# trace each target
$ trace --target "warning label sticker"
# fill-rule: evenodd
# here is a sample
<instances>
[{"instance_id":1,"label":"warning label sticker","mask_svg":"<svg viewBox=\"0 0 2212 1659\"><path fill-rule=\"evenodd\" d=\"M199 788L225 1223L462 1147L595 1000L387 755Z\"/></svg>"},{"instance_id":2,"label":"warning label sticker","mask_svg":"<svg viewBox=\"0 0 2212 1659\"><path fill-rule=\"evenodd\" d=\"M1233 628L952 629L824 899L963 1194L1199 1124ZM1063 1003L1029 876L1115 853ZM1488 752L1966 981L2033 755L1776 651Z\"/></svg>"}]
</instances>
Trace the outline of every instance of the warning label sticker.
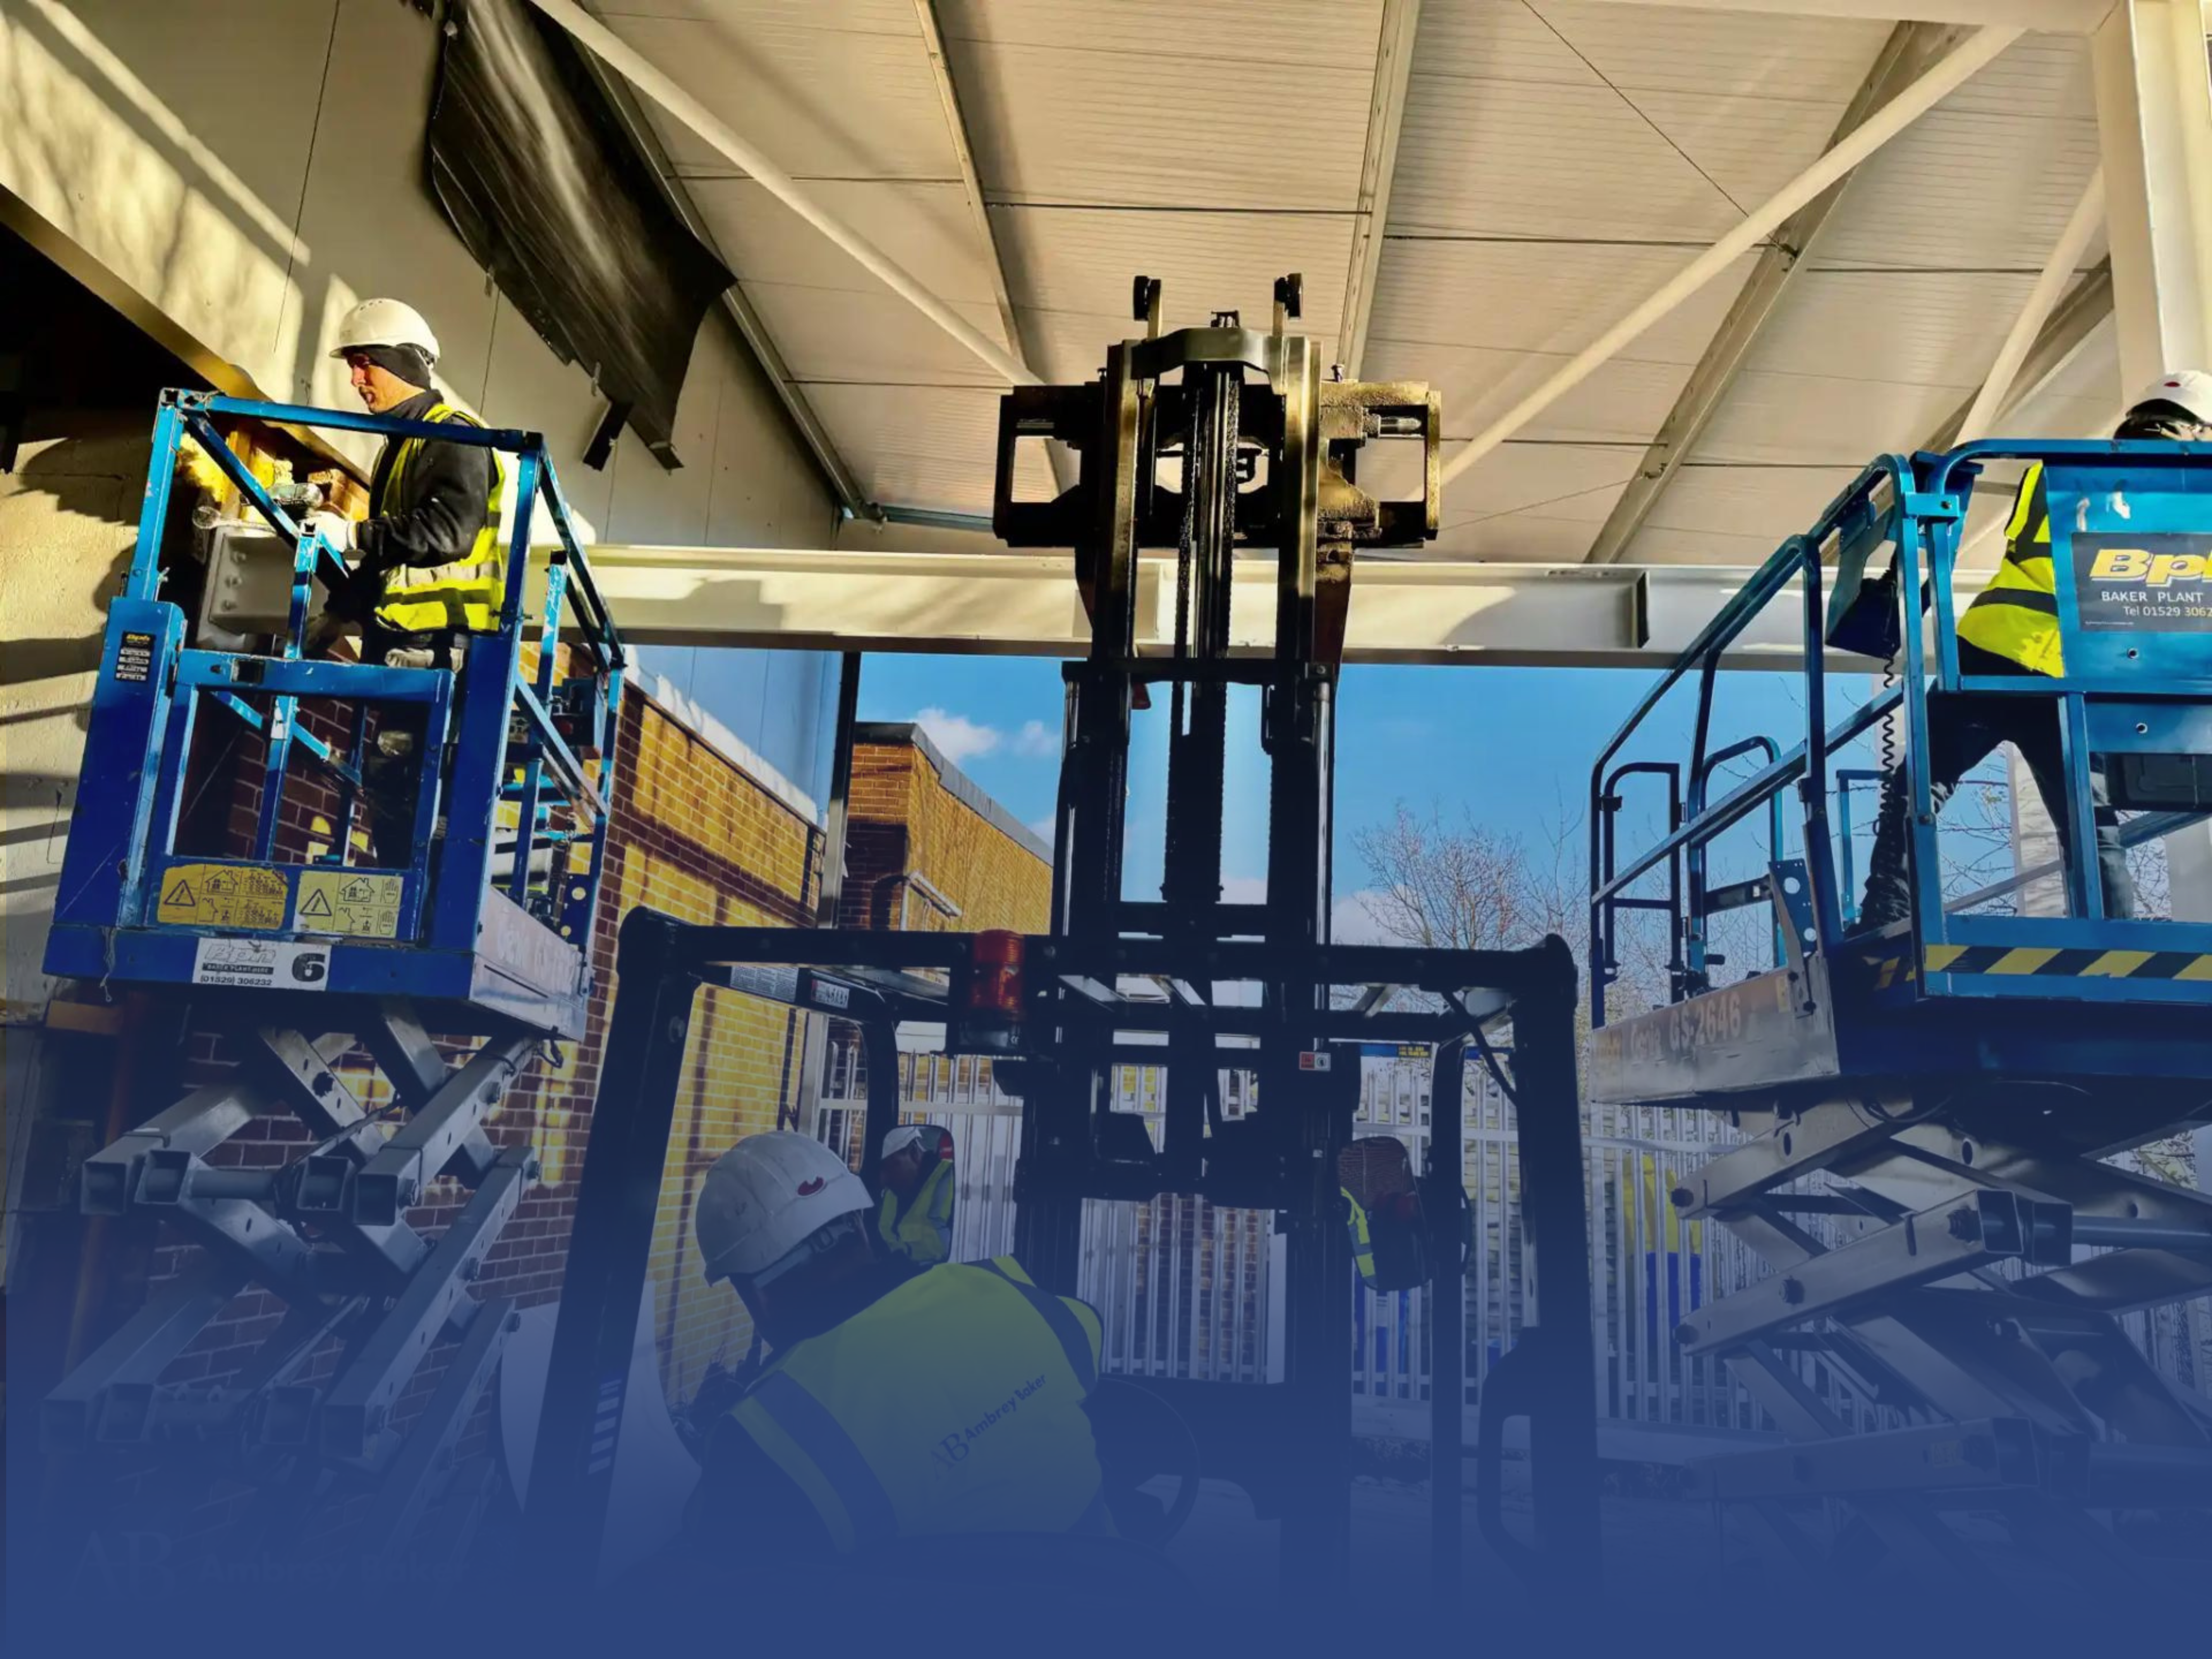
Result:
<instances>
[{"instance_id":1,"label":"warning label sticker","mask_svg":"<svg viewBox=\"0 0 2212 1659\"><path fill-rule=\"evenodd\" d=\"M330 948L327 945L243 939L205 939L198 942L191 981L197 984L320 992L328 988Z\"/></svg>"},{"instance_id":2,"label":"warning label sticker","mask_svg":"<svg viewBox=\"0 0 2212 1659\"><path fill-rule=\"evenodd\" d=\"M399 873L369 874L343 870L309 870L300 874L294 931L384 939L397 938L404 878Z\"/></svg>"},{"instance_id":3,"label":"warning label sticker","mask_svg":"<svg viewBox=\"0 0 2212 1659\"><path fill-rule=\"evenodd\" d=\"M283 929L290 902L290 887L284 875L276 870L216 864L173 865L163 876L157 906L157 921L163 924L271 931Z\"/></svg>"},{"instance_id":4,"label":"warning label sticker","mask_svg":"<svg viewBox=\"0 0 2212 1659\"><path fill-rule=\"evenodd\" d=\"M143 683L149 679L155 641L154 635L147 632L126 631L122 636L116 656L115 678L119 681Z\"/></svg>"}]
</instances>

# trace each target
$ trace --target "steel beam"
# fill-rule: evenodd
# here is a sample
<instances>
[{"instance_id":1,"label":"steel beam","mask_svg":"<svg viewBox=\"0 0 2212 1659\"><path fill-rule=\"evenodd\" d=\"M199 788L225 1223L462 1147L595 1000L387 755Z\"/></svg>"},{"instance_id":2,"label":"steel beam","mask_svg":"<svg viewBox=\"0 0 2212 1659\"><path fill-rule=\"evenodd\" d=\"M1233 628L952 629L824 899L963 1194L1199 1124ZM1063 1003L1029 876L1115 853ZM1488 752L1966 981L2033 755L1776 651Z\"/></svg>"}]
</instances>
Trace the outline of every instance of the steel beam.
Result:
<instances>
[{"instance_id":1,"label":"steel beam","mask_svg":"<svg viewBox=\"0 0 2212 1659\"><path fill-rule=\"evenodd\" d=\"M1734 264L1781 229L1789 220L2010 46L2023 33L2019 27L1992 23L1978 30L1869 116L1867 119L1627 313L1463 447L1442 470L1447 484L1502 444Z\"/></svg>"},{"instance_id":2,"label":"steel beam","mask_svg":"<svg viewBox=\"0 0 2212 1659\"><path fill-rule=\"evenodd\" d=\"M1809 254L1849 185L1846 176L1798 210L1776 232L1645 453L1636 473L1584 556L1590 564L1618 563L1704 433L1781 303L1808 265ZM1877 55L1829 141L1831 148L1842 143L1958 43L1959 29L1929 22L1899 22Z\"/></svg>"},{"instance_id":3,"label":"steel beam","mask_svg":"<svg viewBox=\"0 0 2212 1659\"><path fill-rule=\"evenodd\" d=\"M2059 300L2072 282L2077 267L2105 217L2105 181L2101 167L2092 176L2009 329L1984 384L1973 399L1957 437L1961 443L1991 435L2001 411L2009 404L2015 380Z\"/></svg>"},{"instance_id":4,"label":"steel beam","mask_svg":"<svg viewBox=\"0 0 2212 1659\"><path fill-rule=\"evenodd\" d=\"M1338 349L1346 379L1358 380L1360 375L1387 230L1389 203L1419 18L1420 0L1383 0L1372 89Z\"/></svg>"},{"instance_id":5,"label":"steel beam","mask_svg":"<svg viewBox=\"0 0 2212 1659\"><path fill-rule=\"evenodd\" d=\"M646 644L1060 657L1084 655L1090 638L1070 556L982 552L882 553L811 550L603 547L592 550L594 572L626 639ZM1751 576L1748 568L1715 566L1564 567L1489 562L1363 561L1352 586L1343 660L1351 663L1665 667ZM1802 625L1793 586L1778 597L1724 659L1723 666L1790 672L1801 666ZM1231 656L1267 656L1273 648L1273 562L1264 556L1236 561ZM1145 558L1135 579L1138 653L1169 655L1173 628L1173 561ZM1954 585L1961 606L1978 591L1983 574L1960 571ZM1874 672L1863 659L1835 656L1836 672Z\"/></svg>"},{"instance_id":6,"label":"steel beam","mask_svg":"<svg viewBox=\"0 0 2212 1659\"><path fill-rule=\"evenodd\" d=\"M2112 266L2109 258L2085 274L2048 316L2015 374L1998 418L2033 399L2067 367L2091 337L2112 318L2114 302ZM1955 446L1978 395L1964 399L1948 418L1925 435L1917 448L1942 453Z\"/></svg>"}]
</instances>

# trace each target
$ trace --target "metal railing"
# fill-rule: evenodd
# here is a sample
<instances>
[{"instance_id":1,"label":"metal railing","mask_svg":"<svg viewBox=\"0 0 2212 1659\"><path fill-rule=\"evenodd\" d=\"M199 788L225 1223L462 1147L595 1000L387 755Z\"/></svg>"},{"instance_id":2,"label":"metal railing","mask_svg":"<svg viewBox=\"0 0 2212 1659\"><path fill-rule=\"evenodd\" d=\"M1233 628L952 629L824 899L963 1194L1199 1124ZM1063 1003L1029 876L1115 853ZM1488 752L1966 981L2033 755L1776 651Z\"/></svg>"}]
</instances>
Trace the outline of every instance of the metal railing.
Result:
<instances>
[{"instance_id":1,"label":"metal railing","mask_svg":"<svg viewBox=\"0 0 2212 1659\"><path fill-rule=\"evenodd\" d=\"M588 933L611 795L612 768L587 769L556 720L562 632L591 658L594 721L609 728L618 702L627 655L574 529L541 434L454 422L428 422L191 392L162 393L137 548L120 605L158 601L164 575L158 562L179 446L193 440L270 529L295 548L286 624L267 656L186 649L176 653L174 696L154 735L164 760L161 785L114 919L127 927L156 920L150 901L173 858L178 813L192 726L201 702L222 708L264 737L263 780L248 863L272 861L286 778L296 757L316 762L333 780L340 803L325 863L345 864L362 794L371 709L383 703L424 705L413 834L416 867L408 869L391 937L473 951L482 893L492 888L525 908L536 895L542 920L580 945ZM354 580L330 543L279 502L223 439L218 416L465 446L514 456L504 583L495 635L470 636L469 671L459 678L442 669L304 659L314 583L338 593ZM534 637L525 621L533 507L542 501L556 534ZM483 801L495 824L485 834L434 836L442 790L454 804ZM344 707L349 735L343 750L301 726L298 705L311 698ZM458 748L453 776L441 781L439 762L448 740ZM498 695L477 695L475 681L502 681ZM538 660L526 671L524 653L534 643ZM438 847L435 880L427 865Z\"/></svg>"},{"instance_id":2,"label":"metal railing","mask_svg":"<svg viewBox=\"0 0 2212 1659\"><path fill-rule=\"evenodd\" d=\"M2126 946L2133 925L2106 917L2096 877L2090 752L2203 749L2203 738L2179 704L2161 714L2113 707L2114 698L2212 697L2212 633L2200 628L2087 629L2073 583L2059 583L2055 603L2066 657L2063 674L1963 675L1952 585L1967 506L1981 467L1998 459L2041 465L2057 546L2110 519L2137 538L2212 527L2212 446L2153 442L2024 443L1986 440L1942 455L1881 456L1830 505L1811 531L1785 540L1642 697L1593 765L1589 798L1592 1018L1605 1024L1607 988L1619 978L1615 924L1621 910L1654 910L1668 917L1674 998L1706 988L1701 948L1709 916L1765 897L1764 880L1711 890L1705 880L1708 849L1723 833L1764 808L1778 848L1783 792L1795 786L1801 805L1812 949L1832 948L1848 931L1831 817L1831 757L1896 712L1903 726L1910 866L1923 944ZM1927 765L1930 696L1962 694L2044 699L2058 720L2068 782L2067 919L1961 916L1943 895L1936 810ZM1804 735L1787 748L1766 735L1715 753L1710 747L1716 678L1731 647L1795 583L1802 618ZM1900 678L1831 726L1828 653L1869 646L1894 649ZM1620 757L1662 700L1694 675L1698 702L1687 762ZM1617 846L1621 781L1643 772L1669 781L1667 831L1624 861ZM1763 767L1709 800L1705 784L1717 763L1756 745L1768 757ZM1888 571L1869 581L1869 563L1885 545L1893 552ZM1633 890L1663 872L1664 897ZM1824 601L1831 570L1838 579L1835 607ZM1844 787L1866 777L1855 770L1832 780ZM2111 986L2084 985L2084 997L2106 994ZM2166 934L2143 948L2179 948Z\"/></svg>"}]
</instances>

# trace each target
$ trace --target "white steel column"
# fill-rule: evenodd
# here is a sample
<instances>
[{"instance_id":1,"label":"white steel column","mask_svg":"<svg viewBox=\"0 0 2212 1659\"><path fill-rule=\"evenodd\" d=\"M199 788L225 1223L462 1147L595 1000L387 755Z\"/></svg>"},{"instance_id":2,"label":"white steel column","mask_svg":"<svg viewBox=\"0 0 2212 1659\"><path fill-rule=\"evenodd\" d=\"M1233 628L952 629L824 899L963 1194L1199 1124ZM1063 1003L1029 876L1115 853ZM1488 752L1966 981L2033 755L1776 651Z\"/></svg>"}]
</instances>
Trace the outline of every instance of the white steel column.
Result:
<instances>
[{"instance_id":1,"label":"white steel column","mask_svg":"<svg viewBox=\"0 0 2212 1659\"><path fill-rule=\"evenodd\" d=\"M2119 0L2095 37L2094 60L2100 139L2108 186L2115 309L2123 385L2129 397L2170 368L2212 368L2212 68L2208 68L2208 8L2199 0ZM2212 830L2201 824L2166 840L2172 900L2175 916L2212 919ZM2212 1192L2212 1128L2194 1135L2199 1187Z\"/></svg>"},{"instance_id":2,"label":"white steel column","mask_svg":"<svg viewBox=\"0 0 2212 1659\"><path fill-rule=\"evenodd\" d=\"M2094 43L2096 94L2107 192L2122 378L2129 395L2173 367L2212 368L2212 70L2208 70L2206 7L2203 0L2118 0Z\"/></svg>"},{"instance_id":3,"label":"white steel column","mask_svg":"<svg viewBox=\"0 0 2212 1659\"><path fill-rule=\"evenodd\" d=\"M2108 188L2115 310L2124 393L2130 397L2170 368L2212 368L2212 65L2208 65L2208 8L2199 0L2119 0L2094 39L2094 63L2100 137ZM2198 824L2166 842L2174 915L2212 919L2212 828ZM2199 1182L2212 1183L2212 1137L2199 1135Z\"/></svg>"}]
</instances>

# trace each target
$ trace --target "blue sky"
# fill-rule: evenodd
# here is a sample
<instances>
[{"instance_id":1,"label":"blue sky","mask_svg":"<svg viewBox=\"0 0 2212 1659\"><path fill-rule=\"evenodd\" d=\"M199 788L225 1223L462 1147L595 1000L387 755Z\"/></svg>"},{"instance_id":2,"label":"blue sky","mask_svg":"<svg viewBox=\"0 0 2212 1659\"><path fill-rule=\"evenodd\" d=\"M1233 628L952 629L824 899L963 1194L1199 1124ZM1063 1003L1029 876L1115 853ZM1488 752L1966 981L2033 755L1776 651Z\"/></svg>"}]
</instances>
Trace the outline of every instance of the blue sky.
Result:
<instances>
[{"instance_id":1,"label":"blue sky","mask_svg":"<svg viewBox=\"0 0 2212 1659\"><path fill-rule=\"evenodd\" d=\"M1372 881L1353 843L1358 829L1389 819L1400 804L1455 822L1464 814L1497 831L1535 842L1567 823L1579 848L1592 761L1656 676L1652 671L1362 666L1346 671L1340 697L1337 795L1337 890L1353 893ZM872 654L864 666L859 712L865 720L920 720L949 757L1018 817L1048 837L1056 786L1063 696L1060 663L1048 659ZM1257 747L1256 701L1249 691L1232 710L1224 874L1233 881L1265 872L1266 763ZM1763 730L1789 746L1803 735L1799 678L1763 673L1728 673L1716 699L1714 746ZM1164 713L1139 716L1133 751L1129 890L1157 890L1164 762ZM1686 685L1654 714L1654 732L1686 736L1692 707ZM1836 696L1863 696L1863 679L1838 683Z\"/></svg>"}]
</instances>

